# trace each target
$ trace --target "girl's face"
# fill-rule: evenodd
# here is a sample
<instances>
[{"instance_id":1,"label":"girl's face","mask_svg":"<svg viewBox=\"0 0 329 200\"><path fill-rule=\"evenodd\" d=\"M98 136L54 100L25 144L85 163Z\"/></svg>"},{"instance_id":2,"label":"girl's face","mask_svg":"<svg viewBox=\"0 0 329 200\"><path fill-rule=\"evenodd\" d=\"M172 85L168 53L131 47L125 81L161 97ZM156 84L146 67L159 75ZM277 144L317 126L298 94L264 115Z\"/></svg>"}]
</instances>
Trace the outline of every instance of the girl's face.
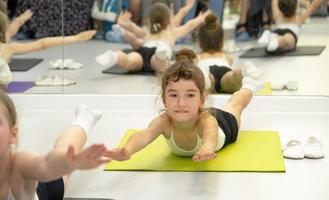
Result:
<instances>
[{"instance_id":1,"label":"girl's face","mask_svg":"<svg viewBox=\"0 0 329 200\"><path fill-rule=\"evenodd\" d=\"M0 158L4 155L5 155L9 148L9 145L12 143L16 142L15 135L12 128L10 126L6 115L6 111L3 106L2 104L0 107Z\"/></svg>"},{"instance_id":2,"label":"girl's face","mask_svg":"<svg viewBox=\"0 0 329 200\"><path fill-rule=\"evenodd\" d=\"M170 81L166 87L164 102L164 104L167 110L168 115L175 121L180 122L186 122L197 119L199 114L199 110L204 107L204 97L201 97L200 91L192 80L187 80L181 79L176 82Z\"/></svg>"}]
</instances>

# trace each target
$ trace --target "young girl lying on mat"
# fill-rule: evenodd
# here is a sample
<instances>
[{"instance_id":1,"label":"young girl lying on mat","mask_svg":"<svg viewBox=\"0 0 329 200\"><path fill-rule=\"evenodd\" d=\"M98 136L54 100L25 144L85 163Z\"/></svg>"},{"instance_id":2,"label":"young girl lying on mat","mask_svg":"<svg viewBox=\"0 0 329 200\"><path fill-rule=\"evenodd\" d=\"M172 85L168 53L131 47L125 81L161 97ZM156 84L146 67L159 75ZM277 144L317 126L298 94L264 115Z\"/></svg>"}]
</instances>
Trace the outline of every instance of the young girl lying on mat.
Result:
<instances>
[{"instance_id":1,"label":"young girl lying on mat","mask_svg":"<svg viewBox=\"0 0 329 200\"><path fill-rule=\"evenodd\" d=\"M41 200L56 199L63 199L65 186L71 173L77 169L85 170L94 168L110 160L103 157L107 150L103 144L94 144L87 148L83 149L89 132L101 116L101 112L91 109L85 105L78 106L76 110L76 117L71 126L58 136L53 149L48 153L44 155L37 154L29 151L16 151L14 148L18 141L18 134L17 119L15 107L12 101L5 93L0 91L0 184L0 199L13 200L17 199L28 200L37 199Z\"/></svg>"},{"instance_id":2,"label":"young girl lying on mat","mask_svg":"<svg viewBox=\"0 0 329 200\"><path fill-rule=\"evenodd\" d=\"M224 44L224 32L222 27L217 21L217 16L211 14L206 17L205 22L199 29L198 34L198 41L201 52L197 57L196 63L203 73L205 78L205 86L208 91L218 93L222 92L227 93L232 93L239 90L241 88L243 76L244 77L248 76L255 79L259 78L261 74L261 70L255 67L252 63L247 61L243 65L241 69L231 69L231 65L234 59L228 55L224 53L222 49ZM192 54L192 59L196 56Z\"/></svg>"},{"instance_id":3,"label":"young girl lying on mat","mask_svg":"<svg viewBox=\"0 0 329 200\"><path fill-rule=\"evenodd\" d=\"M303 12L301 13L297 12L298 0L272 0L272 14L275 22L276 28L274 31L270 32L269 30L265 30L262 35L258 41L261 44L265 45L268 52L276 52L295 51L297 43L300 32L301 26L311 14L310 12Z\"/></svg>"},{"instance_id":4,"label":"young girl lying on mat","mask_svg":"<svg viewBox=\"0 0 329 200\"><path fill-rule=\"evenodd\" d=\"M183 37L203 23L205 18L210 12L210 10L200 15L194 19L181 26L177 27L172 26L171 22L171 17L169 9L164 3L156 3L151 6L149 13L149 26L150 32L145 37L138 39L133 35L134 39L129 40L135 42L134 46L139 49L127 54L121 51L116 51L116 52L109 50L95 58L99 65L110 67L117 65L129 71L159 72L165 71L169 67L168 60L172 55L172 49L175 43L178 39ZM132 33L127 30L123 30L126 35Z\"/></svg>"},{"instance_id":5,"label":"young girl lying on mat","mask_svg":"<svg viewBox=\"0 0 329 200\"><path fill-rule=\"evenodd\" d=\"M32 42L24 43L9 43L7 36L6 38L8 27L8 19L6 14L0 12L0 88L10 83L12 79L12 75L8 64L10 61L12 56L18 54L22 54L41 50L60 45L78 42L86 41L92 38L96 31L90 30L92 31L85 31L73 36L57 37L52 37L40 39Z\"/></svg>"},{"instance_id":6,"label":"young girl lying on mat","mask_svg":"<svg viewBox=\"0 0 329 200\"><path fill-rule=\"evenodd\" d=\"M233 94L230 100L222 109L214 108L205 109L206 94L204 77L201 71L197 66L193 64L193 59L189 53L180 52L176 54L176 62L163 74L162 81L162 100L165 107L165 112L154 118L146 129L141 132L133 134L122 148L116 148L109 151L107 155L112 159L121 161L129 159L132 155L145 147L162 134L166 139L168 145L173 153L182 156L192 157L193 161L203 161L213 159L217 156L215 152L236 141L240 125L240 115L252 99L253 95L262 85L258 84L252 79L248 77L244 77L241 89Z\"/></svg>"}]
</instances>

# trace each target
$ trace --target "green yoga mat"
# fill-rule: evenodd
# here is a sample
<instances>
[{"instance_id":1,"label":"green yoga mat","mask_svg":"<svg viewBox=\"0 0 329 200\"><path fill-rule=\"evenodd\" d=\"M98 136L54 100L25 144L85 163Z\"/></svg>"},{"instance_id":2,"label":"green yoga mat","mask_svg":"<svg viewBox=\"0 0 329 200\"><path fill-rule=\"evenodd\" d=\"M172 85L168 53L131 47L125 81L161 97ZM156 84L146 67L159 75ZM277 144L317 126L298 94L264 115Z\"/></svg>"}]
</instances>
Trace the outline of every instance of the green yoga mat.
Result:
<instances>
[{"instance_id":1,"label":"green yoga mat","mask_svg":"<svg viewBox=\"0 0 329 200\"><path fill-rule=\"evenodd\" d=\"M133 155L130 160L121 162L115 161L106 164L104 171L187 171L193 171L238 172L285 172L284 160L281 151L281 146L278 132L272 131L240 131L238 138L236 142L227 146L223 149L217 152L217 158L213 160L201 162L193 162L190 158L175 156L170 150L166 143L165 139L162 135L141 151ZM123 145L130 135L139 130L128 130L125 135L119 146Z\"/></svg>"}]
</instances>

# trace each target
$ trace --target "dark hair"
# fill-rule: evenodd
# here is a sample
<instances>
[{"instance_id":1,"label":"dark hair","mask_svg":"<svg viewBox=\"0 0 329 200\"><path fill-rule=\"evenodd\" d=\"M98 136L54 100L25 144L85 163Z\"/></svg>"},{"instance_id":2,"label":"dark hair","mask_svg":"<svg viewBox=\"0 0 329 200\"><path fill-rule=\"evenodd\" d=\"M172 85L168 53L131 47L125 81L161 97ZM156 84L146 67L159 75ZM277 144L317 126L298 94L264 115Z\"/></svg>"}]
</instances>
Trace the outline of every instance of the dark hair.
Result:
<instances>
[{"instance_id":1,"label":"dark hair","mask_svg":"<svg viewBox=\"0 0 329 200\"><path fill-rule=\"evenodd\" d=\"M298 0L279 0L278 4L279 9L285 17L291 17L295 15L297 8Z\"/></svg>"},{"instance_id":2,"label":"dark hair","mask_svg":"<svg viewBox=\"0 0 329 200\"><path fill-rule=\"evenodd\" d=\"M162 3L155 3L150 7L149 14L149 18L150 32L153 34L159 33L161 30L166 29L170 22L170 12L169 7Z\"/></svg>"},{"instance_id":3,"label":"dark hair","mask_svg":"<svg viewBox=\"0 0 329 200\"><path fill-rule=\"evenodd\" d=\"M205 20L205 24L200 27L199 30L198 35L199 45L203 52L214 52L221 51L223 47L224 34L222 26L217 22L217 17L213 14L211 14L207 16Z\"/></svg>"},{"instance_id":4,"label":"dark hair","mask_svg":"<svg viewBox=\"0 0 329 200\"><path fill-rule=\"evenodd\" d=\"M170 81L176 82L180 80L181 79L188 80L192 80L195 84L199 90L202 97L205 93L205 83L204 76L201 70L193 63L193 59L196 58L196 54L191 50L186 48L179 51L175 54L175 63L163 73L162 77L162 81L161 85L162 89L162 98L164 99L165 95L166 87Z\"/></svg>"}]
</instances>

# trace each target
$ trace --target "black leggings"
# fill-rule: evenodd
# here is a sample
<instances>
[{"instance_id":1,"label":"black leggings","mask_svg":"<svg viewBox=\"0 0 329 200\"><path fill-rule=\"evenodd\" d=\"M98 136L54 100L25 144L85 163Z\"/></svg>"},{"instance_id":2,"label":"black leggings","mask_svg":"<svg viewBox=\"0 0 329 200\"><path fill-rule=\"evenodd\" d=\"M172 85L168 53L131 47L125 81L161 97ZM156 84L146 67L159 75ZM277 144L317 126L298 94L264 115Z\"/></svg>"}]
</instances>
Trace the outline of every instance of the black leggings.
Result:
<instances>
[{"instance_id":1,"label":"black leggings","mask_svg":"<svg viewBox=\"0 0 329 200\"><path fill-rule=\"evenodd\" d=\"M40 182L38 183L37 192L37 197L38 195L39 200L62 200L64 196L64 183L63 178L59 178L59 179L53 181L47 182Z\"/></svg>"}]
</instances>

